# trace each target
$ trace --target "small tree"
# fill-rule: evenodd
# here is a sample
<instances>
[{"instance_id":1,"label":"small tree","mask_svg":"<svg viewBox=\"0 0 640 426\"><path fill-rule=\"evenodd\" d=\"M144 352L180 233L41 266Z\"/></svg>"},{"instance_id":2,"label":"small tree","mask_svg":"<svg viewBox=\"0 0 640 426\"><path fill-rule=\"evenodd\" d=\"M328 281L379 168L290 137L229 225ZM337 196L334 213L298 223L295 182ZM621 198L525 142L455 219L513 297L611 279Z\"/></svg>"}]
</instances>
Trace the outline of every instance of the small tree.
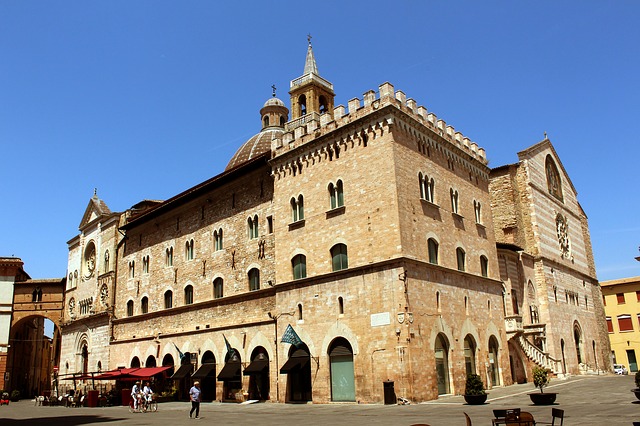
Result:
<instances>
[{"instance_id":1,"label":"small tree","mask_svg":"<svg viewBox=\"0 0 640 426\"><path fill-rule=\"evenodd\" d=\"M550 380L548 375L549 371L547 369L539 367L533 367L533 380L535 387L539 388L541 393L543 393L543 388L549 384Z\"/></svg>"},{"instance_id":2,"label":"small tree","mask_svg":"<svg viewBox=\"0 0 640 426\"><path fill-rule=\"evenodd\" d=\"M482 395L486 394L482 380L478 374L471 373L467 377L466 382L465 395Z\"/></svg>"}]
</instances>

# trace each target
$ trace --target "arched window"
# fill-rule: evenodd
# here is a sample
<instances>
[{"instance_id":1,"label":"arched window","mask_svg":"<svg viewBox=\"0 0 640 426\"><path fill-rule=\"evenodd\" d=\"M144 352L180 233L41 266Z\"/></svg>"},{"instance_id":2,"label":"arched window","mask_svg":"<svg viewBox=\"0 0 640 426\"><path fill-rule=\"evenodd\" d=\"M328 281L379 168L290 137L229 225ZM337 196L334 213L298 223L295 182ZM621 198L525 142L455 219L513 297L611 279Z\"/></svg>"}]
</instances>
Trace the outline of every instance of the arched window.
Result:
<instances>
[{"instance_id":1,"label":"arched window","mask_svg":"<svg viewBox=\"0 0 640 426\"><path fill-rule=\"evenodd\" d=\"M148 255L143 257L142 270L143 273L149 273L149 270L150 258Z\"/></svg>"},{"instance_id":2,"label":"arched window","mask_svg":"<svg viewBox=\"0 0 640 426\"><path fill-rule=\"evenodd\" d=\"M249 239L254 239L258 238L258 216L256 215L255 214L253 218L248 218L248 231Z\"/></svg>"},{"instance_id":3,"label":"arched window","mask_svg":"<svg viewBox=\"0 0 640 426\"><path fill-rule=\"evenodd\" d=\"M428 250L429 262L433 264L438 264L438 250L439 246L437 241L433 238L429 238L428 241Z\"/></svg>"},{"instance_id":4,"label":"arched window","mask_svg":"<svg viewBox=\"0 0 640 426\"><path fill-rule=\"evenodd\" d=\"M223 249L223 232L221 228L215 231L214 232L214 247L215 251L218 251Z\"/></svg>"},{"instance_id":5,"label":"arched window","mask_svg":"<svg viewBox=\"0 0 640 426\"><path fill-rule=\"evenodd\" d=\"M263 126L264 128L269 127L269 118L266 114L263 119Z\"/></svg>"},{"instance_id":6,"label":"arched window","mask_svg":"<svg viewBox=\"0 0 640 426\"><path fill-rule=\"evenodd\" d=\"M480 257L480 263L481 275L484 277L488 277L488 259L486 256L482 255Z\"/></svg>"},{"instance_id":7,"label":"arched window","mask_svg":"<svg viewBox=\"0 0 640 426\"><path fill-rule=\"evenodd\" d=\"M302 304L298 304L297 308L298 312L298 320L301 321L303 320L303 311Z\"/></svg>"},{"instance_id":8,"label":"arched window","mask_svg":"<svg viewBox=\"0 0 640 426\"><path fill-rule=\"evenodd\" d=\"M135 261L130 261L129 264L129 278L134 278L135 276Z\"/></svg>"},{"instance_id":9,"label":"arched window","mask_svg":"<svg viewBox=\"0 0 640 426\"><path fill-rule=\"evenodd\" d=\"M170 247L166 249L165 264L167 267L173 266L173 247Z\"/></svg>"},{"instance_id":10,"label":"arched window","mask_svg":"<svg viewBox=\"0 0 640 426\"><path fill-rule=\"evenodd\" d=\"M173 307L173 299L172 297L173 295L171 290L167 290L164 294L164 303L165 309L169 309Z\"/></svg>"},{"instance_id":11,"label":"arched window","mask_svg":"<svg viewBox=\"0 0 640 426\"><path fill-rule=\"evenodd\" d=\"M437 312L441 312L441 302L440 293L438 290L436 293L436 306Z\"/></svg>"},{"instance_id":12,"label":"arched window","mask_svg":"<svg viewBox=\"0 0 640 426\"><path fill-rule=\"evenodd\" d=\"M343 315L344 313L344 301L342 297L338 297L338 311L339 315Z\"/></svg>"},{"instance_id":13,"label":"arched window","mask_svg":"<svg viewBox=\"0 0 640 426\"><path fill-rule=\"evenodd\" d=\"M37 302L42 302L42 291L40 287L36 287L33 291L32 296L32 302L36 303Z\"/></svg>"},{"instance_id":14,"label":"arched window","mask_svg":"<svg viewBox=\"0 0 640 426\"><path fill-rule=\"evenodd\" d=\"M438 393L440 395L450 393L449 380L448 350L448 345L446 339L443 334L437 334L434 350L437 377Z\"/></svg>"},{"instance_id":15,"label":"arched window","mask_svg":"<svg viewBox=\"0 0 640 426\"><path fill-rule=\"evenodd\" d=\"M193 304L193 286L191 285L187 285L184 289L184 301L185 305L188 305Z\"/></svg>"},{"instance_id":16,"label":"arched window","mask_svg":"<svg viewBox=\"0 0 640 426\"><path fill-rule=\"evenodd\" d=\"M214 280L213 284L214 290L214 298L222 298L223 296L223 279L219 277Z\"/></svg>"},{"instance_id":17,"label":"arched window","mask_svg":"<svg viewBox=\"0 0 640 426\"><path fill-rule=\"evenodd\" d=\"M423 175L420 171L419 176L419 180L420 194L421 199L425 200L431 203L434 203L434 179L430 178L426 175Z\"/></svg>"},{"instance_id":18,"label":"arched window","mask_svg":"<svg viewBox=\"0 0 640 426\"><path fill-rule=\"evenodd\" d=\"M475 220L477 224L482 224L481 205L482 204L478 201L474 200L473 205L474 203Z\"/></svg>"},{"instance_id":19,"label":"arched window","mask_svg":"<svg viewBox=\"0 0 640 426\"><path fill-rule=\"evenodd\" d=\"M248 275L249 283L249 287L250 291L260 290L260 273L258 269L254 268L249 271Z\"/></svg>"},{"instance_id":20,"label":"arched window","mask_svg":"<svg viewBox=\"0 0 640 426\"><path fill-rule=\"evenodd\" d=\"M304 220L304 199L302 193L296 198L292 198L291 200L292 216L293 222Z\"/></svg>"},{"instance_id":21,"label":"arched window","mask_svg":"<svg viewBox=\"0 0 640 426\"><path fill-rule=\"evenodd\" d=\"M547 155L545 162L546 177L547 179L548 192L559 200L563 202L562 188L561 179L556 165L551 155Z\"/></svg>"},{"instance_id":22,"label":"arched window","mask_svg":"<svg viewBox=\"0 0 640 426\"><path fill-rule=\"evenodd\" d=\"M185 260L193 260L194 256L194 240L193 239L189 240L185 243Z\"/></svg>"},{"instance_id":23,"label":"arched window","mask_svg":"<svg viewBox=\"0 0 640 426\"><path fill-rule=\"evenodd\" d=\"M457 264L457 269L460 271L465 271L465 257L466 255L464 249L460 248L459 246L456 250Z\"/></svg>"},{"instance_id":24,"label":"arched window","mask_svg":"<svg viewBox=\"0 0 640 426\"><path fill-rule=\"evenodd\" d=\"M109 272L110 268L110 255L108 249L106 252L105 250L104 261L104 273L105 273Z\"/></svg>"},{"instance_id":25,"label":"arched window","mask_svg":"<svg viewBox=\"0 0 640 426\"><path fill-rule=\"evenodd\" d=\"M129 300L127 303L127 316L129 317L133 316L134 308L134 304L132 300Z\"/></svg>"},{"instance_id":26,"label":"arched window","mask_svg":"<svg viewBox=\"0 0 640 426\"><path fill-rule=\"evenodd\" d=\"M330 206L332 210L338 207L342 207L344 204L343 188L343 184L341 180L338 180L336 184L331 183L329 184Z\"/></svg>"},{"instance_id":27,"label":"arched window","mask_svg":"<svg viewBox=\"0 0 640 426\"><path fill-rule=\"evenodd\" d=\"M141 313L144 314L148 313L148 297L144 296L141 300Z\"/></svg>"},{"instance_id":28,"label":"arched window","mask_svg":"<svg viewBox=\"0 0 640 426\"><path fill-rule=\"evenodd\" d=\"M306 271L306 258L303 254L299 254L294 256L292 260L292 264L293 278L298 279L304 278L307 276Z\"/></svg>"},{"instance_id":29,"label":"arched window","mask_svg":"<svg viewBox=\"0 0 640 426\"><path fill-rule=\"evenodd\" d=\"M474 340L471 335L467 335L464 340L464 350L466 373L467 375L476 373L476 345Z\"/></svg>"},{"instance_id":30,"label":"arched window","mask_svg":"<svg viewBox=\"0 0 640 426\"><path fill-rule=\"evenodd\" d=\"M306 102L306 96L304 95L300 95L298 99L299 115L302 116L306 115L307 111Z\"/></svg>"},{"instance_id":31,"label":"arched window","mask_svg":"<svg viewBox=\"0 0 640 426\"><path fill-rule=\"evenodd\" d=\"M319 113L322 114L326 113L328 110L328 105L325 97L321 95L320 97L319 95Z\"/></svg>"},{"instance_id":32,"label":"arched window","mask_svg":"<svg viewBox=\"0 0 640 426\"><path fill-rule=\"evenodd\" d=\"M347 245L339 243L333 246L330 251L332 259L332 270L335 271L343 270L348 268L348 264Z\"/></svg>"},{"instance_id":33,"label":"arched window","mask_svg":"<svg viewBox=\"0 0 640 426\"><path fill-rule=\"evenodd\" d=\"M346 339L339 337L334 340L329 347L328 352L330 363L331 387L331 400L337 402L355 401L355 387L353 357L353 350L351 345Z\"/></svg>"},{"instance_id":34,"label":"arched window","mask_svg":"<svg viewBox=\"0 0 640 426\"><path fill-rule=\"evenodd\" d=\"M451 205L452 213L457 214L458 214L458 199L459 201L458 191L451 188L450 191Z\"/></svg>"},{"instance_id":35,"label":"arched window","mask_svg":"<svg viewBox=\"0 0 640 426\"><path fill-rule=\"evenodd\" d=\"M283 127L285 126L286 121L285 117L281 116L280 119L280 126Z\"/></svg>"}]
</instances>

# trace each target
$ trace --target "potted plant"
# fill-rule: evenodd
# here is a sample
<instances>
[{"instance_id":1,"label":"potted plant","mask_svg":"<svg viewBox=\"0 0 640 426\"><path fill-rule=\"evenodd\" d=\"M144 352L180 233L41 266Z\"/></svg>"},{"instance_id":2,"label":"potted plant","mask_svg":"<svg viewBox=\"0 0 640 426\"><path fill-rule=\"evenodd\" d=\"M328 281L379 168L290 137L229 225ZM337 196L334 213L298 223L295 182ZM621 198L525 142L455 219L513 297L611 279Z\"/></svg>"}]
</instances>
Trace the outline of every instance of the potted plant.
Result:
<instances>
[{"instance_id":1,"label":"potted plant","mask_svg":"<svg viewBox=\"0 0 640 426\"><path fill-rule=\"evenodd\" d=\"M13 390L11 393L10 400L13 402L18 402L20 398L20 391L18 390Z\"/></svg>"},{"instance_id":2,"label":"potted plant","mask_svg":"<svg viewBox=\"0 0 640 426\"><path fill-rule=\"evenodd\" d=\"M474 405L479 405L485 403L488 395L485 391L483 382L478 374L472 373L467 375L466 384L464 398L467 404Z\"/></svg>"},{"instance_id":3,"label":"potted plant","mask_svg":"<svg viewBox=\"0 0 640 426\"><path fill-rule=\"evenodd\" d=\"M9 393L3 390L1 391L0 405L8 405L9 403Z\"/></svg>"},{"instance_id":4,"label":"potted plant","mask_svg":"<svg viewBox=\"0 0 640 426\"><path fill-rule=\"evenodd\" d=\"M549 371L545 368L537 367L533 367L533 380L535 387L540 389L540 393L530 393L529 395L532 402L536 405L549 405L554 403L556 399L557 393L550 392L544 393L543 389L549 384L550 380L549 375Z\"/></svg>"},{"instance_id":5,"label":"potted plant","mask_svg":"<svg viewBox=\"0 0 640 426\"><path fill-rule=\"evenodd\" d=\"M635 374L635 382L636 388L631 390L635 394L636 398L640 400L640 371Z\"/></svg>"}]
</instances>

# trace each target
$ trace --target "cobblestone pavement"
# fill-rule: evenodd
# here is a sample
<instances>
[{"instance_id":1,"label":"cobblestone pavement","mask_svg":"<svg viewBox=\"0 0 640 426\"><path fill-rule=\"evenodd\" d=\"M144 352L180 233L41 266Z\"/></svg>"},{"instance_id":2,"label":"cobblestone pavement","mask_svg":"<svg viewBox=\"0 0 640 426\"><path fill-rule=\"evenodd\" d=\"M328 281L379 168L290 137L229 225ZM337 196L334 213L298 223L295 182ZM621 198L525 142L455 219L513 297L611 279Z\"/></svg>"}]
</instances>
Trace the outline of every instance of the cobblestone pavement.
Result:
<instances>
[{"instance_id":1,"label":"cobblestone pavement","mask_svg":"<svg viewBox=\"0 0 640 426\"><path fill-rule=\"evenodd\" d=\"M480 425L491 426L492 409L518 407L533 414L537 421L551 421L551 406L533 406L527 394L536 391L530 383L491 390L486 404L479 406L466 405L462 396L445 396L435 401L401 406L376 404L285 404L279 403L233 404L215 402L202 404L200 420L188 419L189 402L160 403L158 413L129 413L127 407L75 408L35 406L34 401L24 400L0 408L0 426L29 425L55 426L60 425L73 426L103 424L132 425L193 425L198 423L224 425L249 425L262 426L299 424L318 425L330 425L341 424L357 426L391 425L396 426L407 426L417 423L425 423L432 426L465 425L464 411L470 415L474 426ZM565 410L564 425L631 426L633 421L640 421L640 403L630 391L634 386L633 376L580 376L564 380L554 379L546 391L559 393L555 406Z\"/></svg>"}]
</instances>

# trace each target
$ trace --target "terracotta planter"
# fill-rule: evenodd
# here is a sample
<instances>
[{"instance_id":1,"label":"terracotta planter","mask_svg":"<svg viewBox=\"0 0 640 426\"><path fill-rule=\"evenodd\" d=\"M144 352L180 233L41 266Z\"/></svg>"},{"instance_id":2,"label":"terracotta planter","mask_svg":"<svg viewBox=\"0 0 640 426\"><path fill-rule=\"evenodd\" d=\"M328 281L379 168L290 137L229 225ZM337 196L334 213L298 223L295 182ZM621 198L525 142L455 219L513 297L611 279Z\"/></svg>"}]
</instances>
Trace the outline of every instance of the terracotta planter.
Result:
<instances>
[{"instance_id":1,"label":"terracotta planter","mask_svg":"<svg viewBox=\"0 0 640 426\"><path fill-rule=\"evenodd\" d=\"M488 394L484 393L486 394L476 395L464 395L464 398L467 404L472 405L480 405L485 403L487 399L488 395Z\"/></svg>"},{"instance_id":2,"label":"terracotta planter","mask_svg":"<svg viewBox=\"0 0 640 426\"><path fill-rule=\"evenodd\" d=\"M532 393L528 394L531 400L534 405L550 405L554 403L556 399L557 393L550 392L552 393Z\"/></svg>"}]
</instances>

